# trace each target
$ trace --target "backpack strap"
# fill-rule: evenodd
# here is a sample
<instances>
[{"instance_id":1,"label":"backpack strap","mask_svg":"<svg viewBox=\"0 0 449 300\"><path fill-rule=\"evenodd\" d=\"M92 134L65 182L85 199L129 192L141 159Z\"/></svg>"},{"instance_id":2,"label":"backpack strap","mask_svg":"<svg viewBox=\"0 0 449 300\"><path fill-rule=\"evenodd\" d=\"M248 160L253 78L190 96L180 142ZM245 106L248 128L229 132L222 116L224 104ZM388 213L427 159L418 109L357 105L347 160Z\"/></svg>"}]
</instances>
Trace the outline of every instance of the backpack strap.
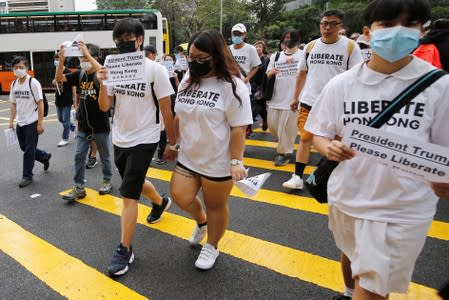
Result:
<instances>
[{"instance_id":1,"label":"backpack strap","mask_svg":"<svg viewBox=\"0 0 449 300\"><path fill-rule=\"evenodd\" d=\"M346 69L349 70L349 64L350 58L354 49L356 45L356 42L351 39L348 39L348 49L347 47L348 52L347 67Z\"/></svg>"},{"instance_id":2,"label":"backpack strap","mask_svg":"<svg viewBox=\"0 0 449 300\"><path fill-rule=\"evenodd\" d=\"M305 60L306 66L308 69L307 60L309 55L316 43L317 39L316 39L314 40L313 40L306 45L306 53Z\"/></svg>"},{"instance_id":3,"label":"backpack strap","mask_svg":"<svg viewBox=\"0 0 449 300\"><path fill-rule=\"evenodd\" d=\"M151 84L150 82L151 91L155 106L156 106L156 123L159 124L160 122L160 110L159 103L154 91L154 80Z\"/></svg>"},{"instance_id":4,"label":"backpack strap","mask_svg":"<svg viewBox=\"0 0 449 300\"><path fill-rule=\"evenodd\" d=\"M29 81L29 88L34 101L36 105L36 107L35 111L37 111L38 107L38 104L35 98L34 91L33 93L32 86L32 81L33 77L30 76Z\"/></svg>"}]
</instances>

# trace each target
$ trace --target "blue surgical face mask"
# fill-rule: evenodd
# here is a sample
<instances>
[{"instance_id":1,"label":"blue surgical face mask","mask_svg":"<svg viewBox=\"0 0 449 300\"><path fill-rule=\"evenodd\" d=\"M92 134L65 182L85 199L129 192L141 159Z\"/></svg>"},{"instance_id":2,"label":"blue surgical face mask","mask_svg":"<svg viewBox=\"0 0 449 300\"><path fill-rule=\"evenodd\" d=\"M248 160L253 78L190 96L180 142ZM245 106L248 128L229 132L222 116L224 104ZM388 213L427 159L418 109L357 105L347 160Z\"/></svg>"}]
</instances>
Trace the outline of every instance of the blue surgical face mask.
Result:
<instances>
[{"instance_id":1,"label":"blue surgical face mask","mask_svg":"<svg viewBox=\"0 0 449 300\"><path fill-rule=\"evenodd\" d=\"M395 62L409 55L418 45L419 41L420 31L417 29L400 26L395 26L395 27L379 29L372 32L370 44L373 51L382 58L390 62Z\"/></svg>"},{"instance_id":2,"label":"blue surgical face mask","mask_svg":"<svg viewBox=\"0 0 449 300\"><path fill-rule=\"evenodd\" d=\"M243 41L243 36L232 36L232 40L233 44L236 44L237 45L242 43Z\"/></svg>"}]
</instances>

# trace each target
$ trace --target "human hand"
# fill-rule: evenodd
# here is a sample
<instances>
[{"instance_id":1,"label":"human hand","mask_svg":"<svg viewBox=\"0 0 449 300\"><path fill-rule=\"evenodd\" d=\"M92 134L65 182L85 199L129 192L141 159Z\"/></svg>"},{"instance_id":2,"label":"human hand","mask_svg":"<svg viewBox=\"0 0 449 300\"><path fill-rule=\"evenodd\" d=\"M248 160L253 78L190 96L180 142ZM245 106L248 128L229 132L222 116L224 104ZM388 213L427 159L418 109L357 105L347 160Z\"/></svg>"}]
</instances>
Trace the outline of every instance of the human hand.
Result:
<instances>
[{"instance_id":1,"label":"human hand","mask_svg":"<svg viewBox=\"0 0 449 300\"><path fill-rule=\"evenodd\" d=\"M243 179L247 177L248 173L246 169L244 168L243 164L239 164L237 165L231 166L231 172L232 180L235 182Z\"/></svg>"},{"instance_id":2,"label":"human hand","mask_svg":"<svg viewBox=\"0 0 449 300\"><path fill-rule=\"evenodd\" d=\"M449 199L449 183L444 183L430 182L432 188L436 195L441 198Z\"/></svg>"},{"instance_id":3,"label":"human hand","mask_svg":"<svg viewBox=\"0 0 449 300\"><path fill-rule=\"evenodd\" d=\"M337 140L332 140L328 145L326 151L326 155L327 159L334 161L340 162L346 160L348 160L354 157L356 153L357 152L347 146L341 142Z\"/></svg>"}]
</instances>

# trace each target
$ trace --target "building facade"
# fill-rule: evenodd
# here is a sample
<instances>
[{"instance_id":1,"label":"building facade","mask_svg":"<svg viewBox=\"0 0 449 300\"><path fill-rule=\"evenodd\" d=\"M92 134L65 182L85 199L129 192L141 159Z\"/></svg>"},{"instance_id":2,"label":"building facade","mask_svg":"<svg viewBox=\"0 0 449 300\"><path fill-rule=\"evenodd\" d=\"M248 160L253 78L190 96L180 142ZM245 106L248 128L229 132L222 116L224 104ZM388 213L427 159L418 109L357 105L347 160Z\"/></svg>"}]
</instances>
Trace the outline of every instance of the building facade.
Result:
<instances>
[{"instance_id":1,"label":"building facade","mask_svg":"<svg viewBox=\"0 0 449 300\"><path fill-rule=\"evenodd\" d=\"M2 2L6 2L6 5L3 5L6 9L6 12L24 12L47 11L75 11L75 0L46 0L42 1L28 0L0 0L0 12L2 7Z\"/></svg>"}]
</instances>

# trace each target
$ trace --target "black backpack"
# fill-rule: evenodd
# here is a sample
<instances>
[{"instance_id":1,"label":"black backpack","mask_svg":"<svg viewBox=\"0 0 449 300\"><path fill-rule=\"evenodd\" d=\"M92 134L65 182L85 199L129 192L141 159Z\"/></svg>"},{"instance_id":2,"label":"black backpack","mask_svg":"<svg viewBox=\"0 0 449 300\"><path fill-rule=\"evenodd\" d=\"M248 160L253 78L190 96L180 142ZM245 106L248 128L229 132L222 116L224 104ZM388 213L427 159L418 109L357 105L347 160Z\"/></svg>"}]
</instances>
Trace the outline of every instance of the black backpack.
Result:
<instances>
[{"instance_id":1,"label":"black backpack","mask_svg":"<svg viewBox=\"0 0 449 300\"><path fill-rule=\"evenodd\" d=\"M43 116L46 117L48 116L49 106L48 101L44 92L42 92L43 96L44 112ZM34 93L32 89L31 84L33 77L30 76L29 79L29 88L34 101L35 101L36 105L36 107L35 112L38 108L38 105L36 100L35 97ZM13 84L12 85L13 90L15 85L15 84L17 80L18 79L14 80Z\"/></svg>"}]
</instances>

